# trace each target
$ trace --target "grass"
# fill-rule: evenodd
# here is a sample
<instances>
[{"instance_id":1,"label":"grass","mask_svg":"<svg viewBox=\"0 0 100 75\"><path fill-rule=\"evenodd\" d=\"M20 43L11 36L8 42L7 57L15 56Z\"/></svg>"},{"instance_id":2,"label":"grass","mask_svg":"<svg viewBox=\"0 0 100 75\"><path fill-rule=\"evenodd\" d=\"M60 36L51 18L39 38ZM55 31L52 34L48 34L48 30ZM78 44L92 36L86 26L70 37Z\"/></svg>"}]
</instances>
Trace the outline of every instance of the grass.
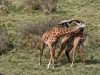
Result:
<instances>
[{"instance_id":1,"label":"grass","mask_svg":"<svg viewBox=\"0 0 100 75\"><path fill-rule=\"evenodd\" d=\"M55 75L55 74L59 75L61 74L64 75L81 75L79 74L84 75L91 75L89 74L95 75L99 75L100 73L100 67L99 69L100 64L99 59L96 59L100 57L99 56L95 56L93 60L89 57L88 56L85 60L86 62L86 66L83 66L79 60L79 59L77 60L76 58L76 61L73 67L71 69L70 64L66 59L66 56L63 54L58 61L58 63L56 65L55 69L49 68L51 69L48 69L46 68L49 58L47 58L43 57L43 61L41 66L38 65L38 61L39 57L38 55L39 51L28 50L28 52L23 50L19 50L21 51L17 51L17 52L15 51L5 55L2 55L0 58L0 69L1 73L3 73L5 75L47 75L45 74L52 75L50 74ZM48 52L47 53L47 50L44 54L46 57ZM95 53L93 54L98 54L96 53Z\"/></svg>"},{"instance_id":2,"label":"grass","mask_svg":"<svg viewBox=\"0 0 100 75\"><path fill-rule=\"evenodd\" d=\"M13 43L15 47L10 52L9 50L6 54L0 55L0 73L2 73L4 75L100 75L100 53L99 55L100 49L100 21L99 23L100 15L100 1L98 0L59 0L57 6L57 11L49 15L45 15L42 13L33 12L29 12L21 11L21 9L18 11L19 8L17 3L20 3L16 1L13 5L18 7L16 8L18 8L15 12L10 9L8 16L0 16L0 25L5 25L7 29L9 34L11 34L12 39L14 40ZM55 69L49 68L51 69L47 69L47 65L49 60L49 53L48 48L45 48L42 60L42 65L40 66L38 65L39 59L39 49L37 49L32 47L30 48L26 45L21 45L20 37L18 29L18 25L19 25L22 23L29 21L31 21L35 23L41 22L42 20L46 20L45 21L53 18L62 20L66 19L77 18L77 17L84 21L85 22L87 26L85 29L84 34L85 38L83 50L84 50L84 53L86 65L84 66L82 65L81 60L79 55L79 51L77 51L77 55L75 60L76 60L73 67L72 68L70 67L71 63L69 63L64 53L64 50L58 60L57 64L55 65ZM56 55L59 50L59 46L56 50ZM70 54L70 58L72 55L72 51ZM38 37L40 37L39 35Z\"/></svg>"}]
</instances>

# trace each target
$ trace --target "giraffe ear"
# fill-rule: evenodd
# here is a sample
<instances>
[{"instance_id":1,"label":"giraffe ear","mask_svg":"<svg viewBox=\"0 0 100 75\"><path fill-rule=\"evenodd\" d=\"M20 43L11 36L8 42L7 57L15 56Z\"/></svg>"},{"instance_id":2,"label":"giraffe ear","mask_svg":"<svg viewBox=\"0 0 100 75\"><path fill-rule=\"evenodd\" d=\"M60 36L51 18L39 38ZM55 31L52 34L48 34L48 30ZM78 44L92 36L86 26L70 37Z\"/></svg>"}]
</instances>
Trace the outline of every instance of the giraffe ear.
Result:
<instances>
[{"instance_id":1,"label":"giraffe ear","mask_svg":"<svg viewBox=\"0 0 100 75\"><path fill-rule=\"evenodd\" d=\"M87 26L85 24L80 22L81 23L75 23L81 28L83 28Z\"/></svg>"}]
</instances>

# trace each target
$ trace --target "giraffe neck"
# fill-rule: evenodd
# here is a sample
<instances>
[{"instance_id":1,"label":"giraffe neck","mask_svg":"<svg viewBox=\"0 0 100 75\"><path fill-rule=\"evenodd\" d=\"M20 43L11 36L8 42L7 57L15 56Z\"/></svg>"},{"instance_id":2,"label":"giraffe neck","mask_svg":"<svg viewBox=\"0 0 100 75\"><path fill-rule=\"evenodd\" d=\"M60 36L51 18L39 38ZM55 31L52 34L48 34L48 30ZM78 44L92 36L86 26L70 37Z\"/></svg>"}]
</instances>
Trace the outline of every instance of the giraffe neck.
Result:
<instances>
[{"instance_id":1,"label":"giraffe neck","mask_svg":"<svg viewBox=\"0 0 100 75\"><path fill-rule=\"evenodd\" d=\"M75 33L75 31L79 30L76 28L78 27L74 27L72 28L58 28L57 33L58 36L67 35L69 35Z\"/></svg>"}]
</instances>

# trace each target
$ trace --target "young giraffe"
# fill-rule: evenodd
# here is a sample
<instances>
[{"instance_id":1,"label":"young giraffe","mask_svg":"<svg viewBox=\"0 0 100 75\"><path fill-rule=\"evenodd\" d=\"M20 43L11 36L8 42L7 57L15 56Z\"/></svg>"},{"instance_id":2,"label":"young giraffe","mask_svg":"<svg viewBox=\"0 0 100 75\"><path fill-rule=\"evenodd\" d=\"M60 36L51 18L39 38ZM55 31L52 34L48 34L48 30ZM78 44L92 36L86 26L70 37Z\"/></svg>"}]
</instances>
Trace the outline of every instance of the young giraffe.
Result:
<instances>
[{"instance_id":1,"label":"young giraffe","mask_svg":"<svg viewBox=\"0 0 100 75\"><path fill-rule=\"evenodd\" d=\"M39 64L41 64L41 61L43 53L44 45L47 44L49 48L50 54L50 60L48 65L47 66L48 69L50 65L51 64L51 62L54 69L54 65L55 61L54 62L55 54L55 46L59 37L64 35L69 36L72 34L76 33L74 32L80 29L85 27L85 25L83 24L78 24L78 26L71 28L61 28L55 27L49 31L43 34L41 41L41 45L40 56L40 60ZM68 21L69 22L72 20Z\"/></svg>"},{"instance_id":2,"label":"young giraffe","mask_svg":"<svg viewBox=\"0 0 100 75\"><path fill-rule=\"evenodd\" d=\"M76 54L76 50L78 46L79 46L81 58L84 65L85 65L84 56L83 55L82 46L84 39L83 34L84 28L82 28L78 30L74 33L76 34L72 34L72 35L68 37L69 36L65 36L62 40L61 48L57 56L56 60L57 60L61 53L67 45L67 50L65 52L69 62L70 62L69 53L73 47L74 49L73 54L71 68L73 66L74 60ZM85 23L78 19L73 19L71 20L81 24L83 24ZM62 22L60 23L62 26L62 23L66 23L67 22Z\"/></svg>"}]
</instances>

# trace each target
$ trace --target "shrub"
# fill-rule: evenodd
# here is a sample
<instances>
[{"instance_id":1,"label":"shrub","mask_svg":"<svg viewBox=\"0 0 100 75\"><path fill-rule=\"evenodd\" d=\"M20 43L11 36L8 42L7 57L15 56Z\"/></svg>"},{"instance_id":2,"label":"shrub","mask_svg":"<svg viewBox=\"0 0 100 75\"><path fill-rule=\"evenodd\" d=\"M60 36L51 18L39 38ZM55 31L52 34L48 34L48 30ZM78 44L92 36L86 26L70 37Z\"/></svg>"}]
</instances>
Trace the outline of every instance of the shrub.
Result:
<instances>
[{"instance_id":1,"label":"shrub","mask_svg":"<svg viewBox=\"0 0 100 75\"><path fill-rule=\"evenodd\" d=\"M0 24L0 54L2 54L9 50L10 50L15 47L13 45L11 42L11 38L10 40L9 35L5 27L6 26L1 26Z\"/></svg>"},{"instance_id":2,"label":"shrub","mask_svg":"<svg viewBox=\"0 0 100 75\"><path fill-rule=\"evenodd\" d=\"M38 2L42 11L49 10L47 11L52 12L56 10L56 8L57 0L38 0Z\"/></svg>"},{"instance_id":3,"label":"shrub","mask_svg":"<svg viewBox=\"0 0 100 75\"><path fill-rule=\"evenodd\" d=\"M31 47L39 48L40 41L41 37L43 34L44 33L49 30L55 26L57 26L58 20L55 18L48 18L50 19L46 18L45 19L38 23L34 23L31 21L26 21L22 23L21 23L18 25L19 31L21 35L21 38L23 42L23 45L27 45Z\"/></svg>"},{"instance_id":4,"label":"shrub","mask_svg":"<svg viewBox=\"0 0 100 75\"><path fill-rule=\"evenodd\" d=\"M35 0L25 0L23 3L24 9L25 11L29 11L38 10L40 6L39 5Z\"/></svg>"},{"instance_id":5,"label":"shrub","mask_svg":"<svg viewBox=\"0 0 100 75\"><path fill-rule=\"evenodd\" d=\"M24 5L25 9L24 10L32 11L33 10L39 10L45 13L51 13L56 10L56 8L57 0L26 0L25 2L24 0Z\"/></svg>"},{"instance_id":6,"label":"shrub","mask_svg":"<svg viewBox=\"0 0 100 75\"><path fill-rule=\"evenodd\" d=\"M9 10L10 2L9 0L0 0L0 14L6 16L7 16L8 10Z\"/></svg>"},{"instance_id":7,"label":"shrub","mask_svg":"<svg viewBox=\"0 0 100 75\"><path fill-rule=\"evenodd\" d=\"M7 16L8 8L6 6L2 5L0 5L0 14L6 16Z\"/></svg>"}]
</instances>

